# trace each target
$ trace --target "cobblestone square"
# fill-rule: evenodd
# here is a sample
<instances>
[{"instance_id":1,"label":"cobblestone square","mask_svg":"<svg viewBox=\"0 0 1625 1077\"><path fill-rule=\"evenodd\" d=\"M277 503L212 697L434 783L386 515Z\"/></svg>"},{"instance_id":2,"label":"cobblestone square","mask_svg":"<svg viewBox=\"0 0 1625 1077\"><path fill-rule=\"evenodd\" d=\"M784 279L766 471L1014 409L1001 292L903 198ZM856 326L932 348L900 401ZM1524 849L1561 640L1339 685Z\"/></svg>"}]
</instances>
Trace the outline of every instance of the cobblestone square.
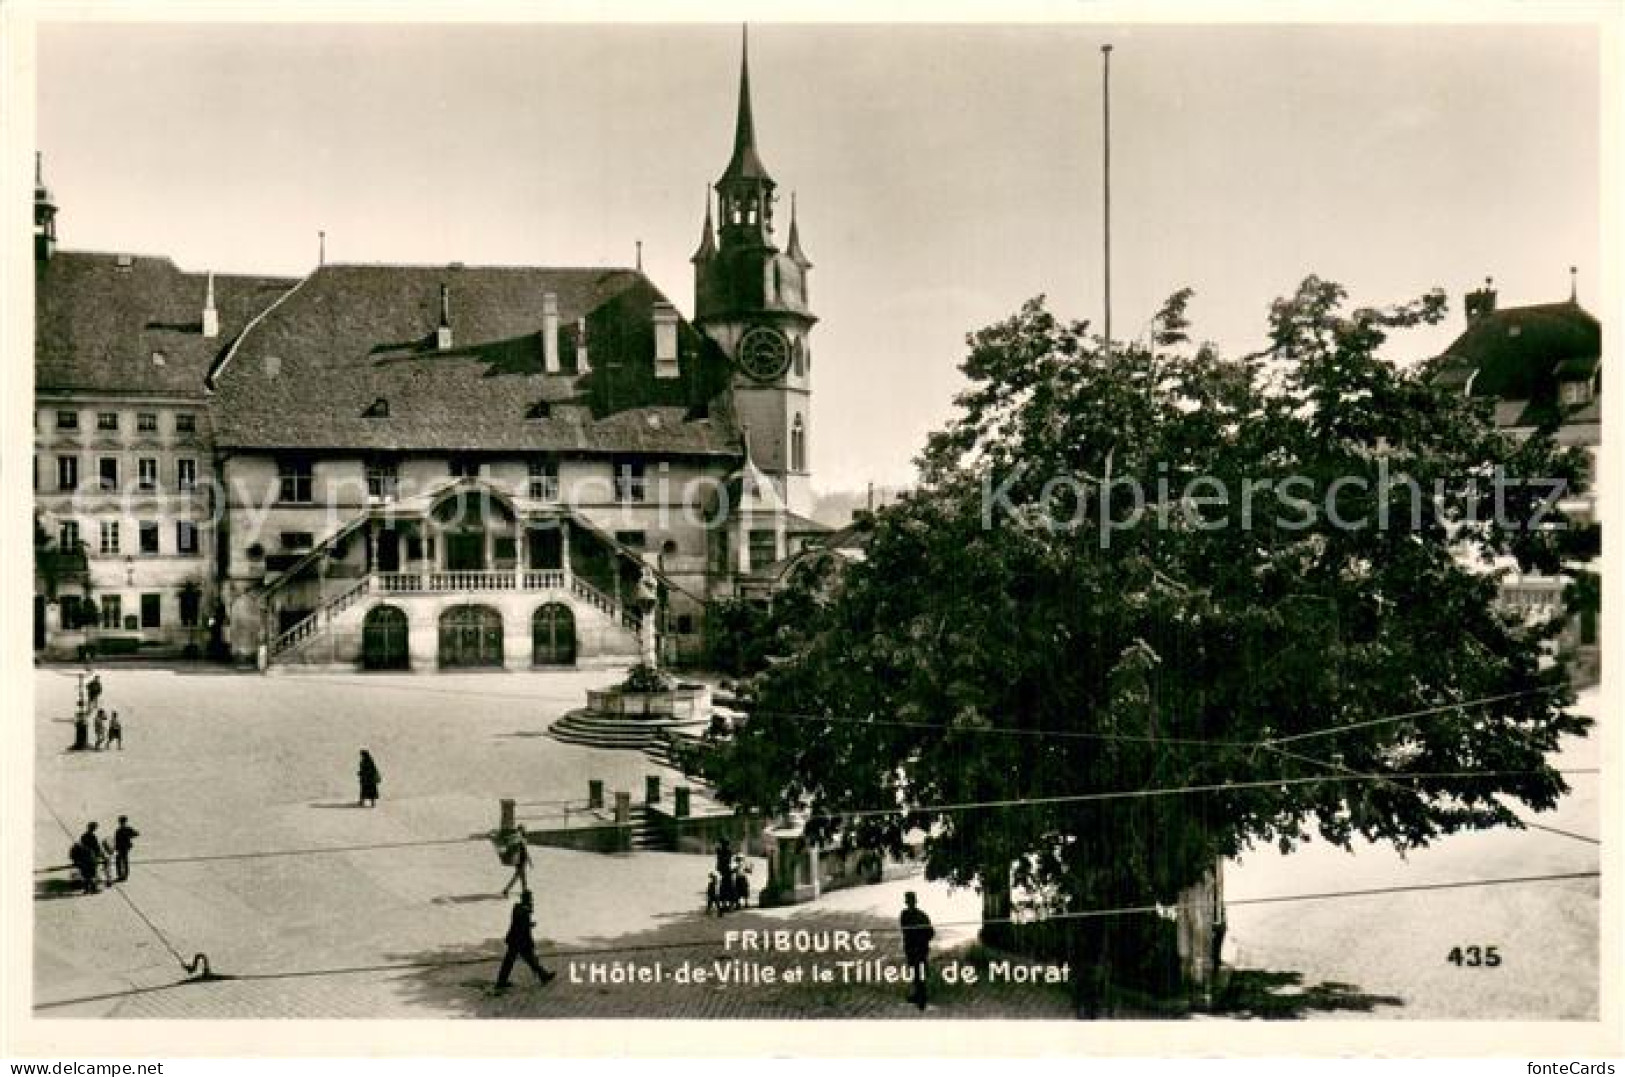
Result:
<instances>
[{"instance_id":1,"label":"cobblestone square","mask_svg":"<svg viewBox=\"0 0 1625 1077\"><path fill-rule=\"evenodd\" d=\"M123 751L70 752L76 671L62 666L37 671L35 864L36 870L34 994L39 1017L336 1018L1070 1018L1067 991L1039 984L937 985L932 1008L921 1016L895 984L785 979L785 971L863 958L901 964L894 927L903 889L916 888L938 927L936 952L957 961L974 941L980 898L914 878L835 892L812 904L710 919L702 914L708 857L651 852L609 856L536 847L533 874L542 960L564 975L545 989L520 978L508 994L492 993L509 907L499 892L508 875L483 836L497 824L498 800L584 799L589 777L637 795L648 773L677 778L642 755L565 745L544 735L550 723L619 673L259 676L206 669L104 669L107 705L120 711L126 731ZM1464 834L1403 860L1384 848L1347 853L1314 845L1287 858L1263 849L1227 866L1228 961L1253 973L1283 976L1305 1015L1429 1018L1480 1016L1585 1018L1597 1012L1597 880L1254 905L1257 898L1596 869L1596 846L1545 830ZM122 813L141 831L130 881L89 897L68 893L65 848L91 818L109 832ZM873 931L872 953L744 953L725 944L725 930L777 929ZM1597 776L1575 775L1573 794L1538 823L1583 835L1597 834ZM1452 944L1498 944L1516 974L1467 976L1443 959ZM374 810L355 807L355 760L365 746L383 770L382 799ZM678 983L677 968L741 964L756 982ZM593 982L591 968L658 966L659 982ZM199 952L220 980L175 986ZM1595 766L1595 739L1570 745L1564 766Z\"/></svg>"}]
</instances>

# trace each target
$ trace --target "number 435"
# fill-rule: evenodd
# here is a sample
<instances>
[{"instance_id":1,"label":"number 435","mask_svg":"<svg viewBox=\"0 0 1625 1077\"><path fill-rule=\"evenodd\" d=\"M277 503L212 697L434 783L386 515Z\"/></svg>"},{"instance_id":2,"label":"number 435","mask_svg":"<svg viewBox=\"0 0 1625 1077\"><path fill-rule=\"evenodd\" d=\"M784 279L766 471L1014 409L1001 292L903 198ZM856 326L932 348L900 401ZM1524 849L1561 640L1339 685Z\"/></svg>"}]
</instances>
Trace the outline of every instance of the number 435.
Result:
<instances>
[{"instance_id":1,"label":"number 435","mask_svg":"<svg viewBox=\"0 0 1625 1077\"><path fill-rule=\"evenodd\" d=\"M1482 947L1473 945L1464 947L1453 947L1446 958L1449 962L1460 967L1498 967L1502 962L1496 945Z\"/></svg>"}]
</instances>

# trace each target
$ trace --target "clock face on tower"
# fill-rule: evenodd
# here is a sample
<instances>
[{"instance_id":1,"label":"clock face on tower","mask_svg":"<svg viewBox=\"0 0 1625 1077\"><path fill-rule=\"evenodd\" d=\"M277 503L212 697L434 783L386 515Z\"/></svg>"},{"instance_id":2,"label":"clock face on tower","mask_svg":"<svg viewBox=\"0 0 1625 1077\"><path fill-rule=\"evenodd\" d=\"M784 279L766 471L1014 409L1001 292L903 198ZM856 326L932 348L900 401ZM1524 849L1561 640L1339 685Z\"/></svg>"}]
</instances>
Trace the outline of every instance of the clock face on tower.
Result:
<instances>
[{"instance_id":1,"label":"clock face on tower","mask_svg":"<svg viewBox=\"0 0 1625 1077\"><path fill-rule=\"evenodd\" d=\"M738 364L747 374L758 381L770 382L779 378L789 365L791 354L788 342L781 332L771 327L759 326L749 330L741 339L738 350Z\"/></svg>"}]
</instances>

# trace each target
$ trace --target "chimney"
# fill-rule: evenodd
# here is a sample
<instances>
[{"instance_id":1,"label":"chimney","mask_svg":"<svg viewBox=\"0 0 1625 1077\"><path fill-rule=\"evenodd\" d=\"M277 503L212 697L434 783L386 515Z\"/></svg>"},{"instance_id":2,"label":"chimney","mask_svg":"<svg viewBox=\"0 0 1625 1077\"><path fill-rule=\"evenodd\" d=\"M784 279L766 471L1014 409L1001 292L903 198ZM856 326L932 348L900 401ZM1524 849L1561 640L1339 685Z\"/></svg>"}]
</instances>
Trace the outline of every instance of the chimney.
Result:
<instances>
[{"instance_id":1,"label":"chimney","mask_svg":"<svg viewBox=\"0 0 1625 1077\"><path fill-rule=\"evenodd\" d=\"M552 292L545 292L542 298L542 337L544 368L546 373L555 374L561 371L558 352L559 322L557 295Z\"/></svg>"},{"instance_id":2,"label":"chimney","mask_svg":"<svg viewBox=\"0 0 1625 1077\"><path fill-rule=\"evenodd\" d=\"M440 287L440 321L436 331L436 349L442 351L452 348L453 339L449 317L449 287L443 283Z\"/></svg>"},{"instance_id":3,"label":"chimney","mask_svg":"<svg viewBox=\"0 0 1625 1077\"><path fill-rule=\"evenodd\" d=\"M214 276L212 271L208 274L206 295L201 320L202 334L205 338L212 339L219 337L219 319L215 304L214 283Z\"/></svg>"},{"instance_id":4,"label":"chimney","mask_svg":"<svg viewBox=\"0 0 1625 1077\"><path fill-rule=\"evenodd\" d=\"M1484 287L1476 291L1467 293L1465 299L1465 310L1468 324L1472 325L1488 315L1493 314L1496 308L1496 293L1493 287L1493 278L1486 277Z\"/></svg>"},{"instance_id":5,"label":"chimney","mask_svg":"<svg viewBox=\"0 0 1625 1077\"><path fill-rule=\"evenodd\" d=\"M587 330L588 326L585 317L577 319L576 332L576 369L579 374L587 374L590 369Z\"/></svg>"},{"instance_id":6,"label":"chimney","mask_svg":"<svg viewBox=\"0 0 1625 1077\"><path fill-rule=\"evenodd\" d=\"M678 358L678 317L676 309L670 303L656 302L652 308L655 344L655 373L657 378L664 379L678 378L680 374Z\"/></svg>"}]
</instances>

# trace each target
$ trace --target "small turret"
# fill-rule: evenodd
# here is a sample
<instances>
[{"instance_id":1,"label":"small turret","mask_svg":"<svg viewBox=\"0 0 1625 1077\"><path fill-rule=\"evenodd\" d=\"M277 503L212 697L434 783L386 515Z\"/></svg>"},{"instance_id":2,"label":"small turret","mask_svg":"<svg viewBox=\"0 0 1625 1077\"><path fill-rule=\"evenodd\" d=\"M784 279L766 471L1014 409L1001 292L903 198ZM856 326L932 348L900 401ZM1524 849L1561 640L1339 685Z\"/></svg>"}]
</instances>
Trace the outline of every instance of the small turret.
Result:
<instances>
[{"instance_id":1,"label":"small turret","mask_svg":"<svg viewBox=\"0 0 1625 1077\"><path fill-rule=\"evenodd\" d=\"M56 222L57 207L43 181L42 154L36 151L36 179L34 195L34 244L36 263L46 263L54 255L57 243Z\"/></svg>"}]
</instances>

